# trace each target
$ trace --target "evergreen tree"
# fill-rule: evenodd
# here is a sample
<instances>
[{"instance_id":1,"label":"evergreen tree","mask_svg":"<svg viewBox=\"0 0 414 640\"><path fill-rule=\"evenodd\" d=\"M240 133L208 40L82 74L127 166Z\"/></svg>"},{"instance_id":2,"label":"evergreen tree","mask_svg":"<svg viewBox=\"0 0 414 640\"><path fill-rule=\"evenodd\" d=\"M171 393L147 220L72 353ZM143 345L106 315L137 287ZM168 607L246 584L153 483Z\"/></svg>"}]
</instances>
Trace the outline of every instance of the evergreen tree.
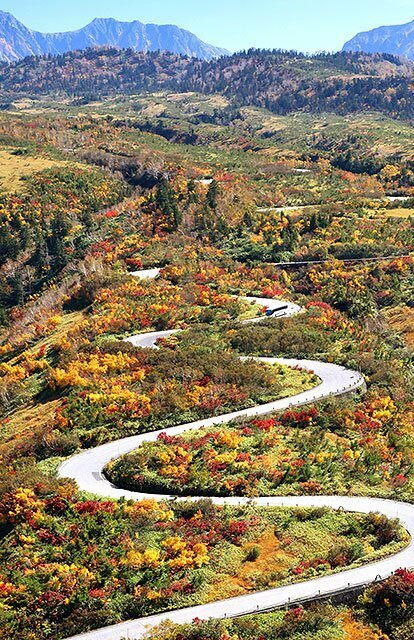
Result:
<instances>
[{"instance_id":1,"label":"evergreen tree","mask_svg":"<svg viewBox=\"0 0 414 640\"><path fill-rule=\"evenodd\" d=\"M15 235L11 233L8 225L3 223L0 227L0 264L4 264L8 259L16 259L18 255L20 248L20 244L18 239Z\"/></svg>"},{"instance_id":2,"label":"evergreen tree","mask_svg":"<svg viewBox=\"0 0 414 640\"><path fill-rule=\"evenodd\" d=\"M182 220L182 215L179 209L177 201L177 197L173 188L167 179L163 179L157 187L154 200L155 210L155 226L161 225L165 230L172 232L177 230Z\"/></svg>"},{"instance_id":3,"label":"evergreen tree","mask_svg":"<svg viewBox=\"0 0 414 640\"><path fill-rule=\"evenodd\" d=\"M212 210L216 210L218 205L219 186L216 180L213 180L209 186L209 187L206 198L206 202L207 206L211 208Z\"/></svg>"},{"instance_id":4,"label":"evergreen tree","mask_svg":"<svg viewBox=\"0 0 414 640\"><path fill-rule=\"evenodd\" d=\"M68 259L65 242L68 233L70 229L70 225L64 213L58 210L50 222L50 234L48 238L48 247L50 254L53 258L53 263L56 270L62 269L67 263Z\"/></svg>"},{"instance_id":5,"label":"evergreen tree","mask_svg":"<svg viewBox=\"0 0 414 640\"><path fill-rule=\"evenodd\" d=\"M309 229L312 233L313 232L318 228L318 217L316 213L314 212L313 212L310 218L309 223Z\"/></svg>"},{"instance_id":6,"label":"evergreen tree","mask_svg":"<svg viewBox=\"0 0 414 640\"><path fill-rule=\"evenodd\" d=\"M30 263L37 269L37 273L40 275L45 272L46 272L49 266L49 255L47 243L44 234L37 224L34 233L34 241L35 247Z\"/></svg>"},{"instance_id":7,"label":"evergreen tree","mask_svg":"<svg viewBox=\"0 0 414 640\"><path fill-rule=\"evenodd\" d=\"M187 188L187 204L190 205L194 203L198 203L199 201L199 197L196 188L196 184L193 178L188 181Z\"/></svg>"},{"instance_id":8,"label":"evergreen tree","mask_svg":"<svg viewBox=\"0 0 414 640\"><path fill-rule=\"evenodd\" d=\"M282 241L282 245L279 249L282 251L293 251L296 247L299 239L299 235L290 218L288 218L288 224L283 230L281 234Z\"/></svg>"}]
</instances>

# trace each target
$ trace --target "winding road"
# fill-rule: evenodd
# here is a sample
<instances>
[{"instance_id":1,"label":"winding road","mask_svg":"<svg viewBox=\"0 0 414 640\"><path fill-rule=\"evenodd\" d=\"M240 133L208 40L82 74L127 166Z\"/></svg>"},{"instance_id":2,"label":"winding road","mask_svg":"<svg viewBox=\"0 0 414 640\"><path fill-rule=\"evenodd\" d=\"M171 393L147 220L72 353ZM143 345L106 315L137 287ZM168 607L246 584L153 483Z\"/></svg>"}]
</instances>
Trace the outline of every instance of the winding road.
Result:
<instances>
[{"instance_id":1,"label":"winding road","mask_svg":"<svg viewBox=\"0 0 414 640\"><path fill-rule=\"evenodd\" d=\"M144 638L148 630L166 620L185 624L196 618L202 619L232 617L263 611L296 602L302 602L320 596L329 596L341 590L364 586L378 579L384 579L400 567L414 567L414 505L381 499L333 496L302 496L298 497L267 497L251 499L234 497L212 499L215 504L241 505L253 503L260 506L279 506L325 507L363 513L378 512L390 518L399 518L411 536L410 544L401 552L371 564L315 579L215 602L147 617L80 634L66 640L120 640L124 638L137 639ZM108 462L135 449L145 442L155 441L161 432L175 435L213 425L228 423L233 420L267 414L294 406L312 403L319 400L356 391L365 388L365 380L361 374L334 364L314 361L278 358L254 358L259 361L299 367L313 372L322 380L318 386L294 396L235 412L115 441L81 453L65 461L59 469L59 476L71 478L76 481L80 489L104 497L140 500L147 498L162 500L176 497L156 494L147 494L120 489L108 481L102 472ZM275 317L289 316L301 312L300 306L281 301L257 298L244 298L273 310ZM142 333L125 339L138 347L157 348L158 339L177 333L176 331ZM157 277L160 272L159 268L131 273L145 279Z\"/></svg>"}]
</instances>

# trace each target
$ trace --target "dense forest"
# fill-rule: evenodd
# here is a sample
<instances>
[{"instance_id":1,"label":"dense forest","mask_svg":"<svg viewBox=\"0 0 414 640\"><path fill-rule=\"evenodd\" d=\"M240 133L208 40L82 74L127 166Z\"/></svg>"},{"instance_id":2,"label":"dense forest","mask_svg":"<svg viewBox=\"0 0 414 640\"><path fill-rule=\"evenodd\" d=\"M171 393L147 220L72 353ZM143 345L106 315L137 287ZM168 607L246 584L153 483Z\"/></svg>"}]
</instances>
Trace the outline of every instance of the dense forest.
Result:
<instances>
[{"instance_id":1,"label":"dense forest","mask_svg":"<svg viewBox=\"0 0 414 640\"><path fill-rule=\"evenodd\" d=\"M219 93L228 97L237 105L254 105L267 108L278 114L286 114L295 111L315 112L332 111L344 114L367 110L373 110L404 118L411 118L414 113L414 102L411 88L414 66L409 62L388 54L341 53L306 56L297 52L250 50L209 62L204 62L168 53L143 53L107 48L73 52L56 56L30 57L16 63L3 65L0 69L1 98L5 109L18 95L36 96L48 94L68 96L82 104L107 95L126 94L163 89L185 92L192 91L207 94Z\"/></svg>"}]
</instances>

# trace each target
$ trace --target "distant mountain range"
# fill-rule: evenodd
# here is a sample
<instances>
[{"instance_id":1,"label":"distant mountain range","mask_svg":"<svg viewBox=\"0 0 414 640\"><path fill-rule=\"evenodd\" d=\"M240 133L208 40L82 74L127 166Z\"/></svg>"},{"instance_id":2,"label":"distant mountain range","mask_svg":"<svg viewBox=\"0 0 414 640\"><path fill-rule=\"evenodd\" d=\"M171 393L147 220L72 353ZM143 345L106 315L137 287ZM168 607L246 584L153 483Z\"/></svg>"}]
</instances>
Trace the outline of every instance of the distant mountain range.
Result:
<instances>
[{"instance_id":1,"label":"distant mountain range","mask_svg":"<svg viewBox=\"0 0 414 640\"><path fill-rule=\"evenodd\" d=\"M62 54L69 51L94 47L105 47L130 48L139 51L154 51L159 50L196 57L205 60L210 60L230 53L225 50L203 42L192 33L173 25L166 25L144 24L138 21L128 22L121 22L111 18L105 19L96 19L80 30L60 33L41 33L28 28L9 13L0 11L0 60L8 62L16 61L27 56L47 54Z\"/></svg>"},{"instance_id":2,"label":"distant mountain range","mask_svg":"<svg viewBox=\"0 0 414 640\"><path fill-rule=\"evenodd\" d=\"M402 25L380 27L367 32L363 32L358 34L344 45L343 51L348 51L372 53L385 53L402 56L414 60L414 20L412 22Z\"/></svg>"}]
</instances>

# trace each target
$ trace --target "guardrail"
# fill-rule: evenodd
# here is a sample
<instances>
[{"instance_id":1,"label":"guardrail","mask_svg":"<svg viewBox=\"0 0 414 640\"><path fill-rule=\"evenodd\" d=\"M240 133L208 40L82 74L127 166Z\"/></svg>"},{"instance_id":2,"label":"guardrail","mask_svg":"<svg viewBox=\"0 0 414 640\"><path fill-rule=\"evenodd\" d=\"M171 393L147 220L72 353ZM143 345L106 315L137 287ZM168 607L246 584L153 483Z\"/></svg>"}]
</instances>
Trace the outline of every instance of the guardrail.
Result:
<instances>
[{"instance_id":1,"label":"guardrail","mask_svg":"<svg viewBox=\"0 0 414 640\"><path fill-rule=\"evenodd\" d=\"M289 609L293 607L315 602L322 599L326 600L349 593L353 591L361 590L362 591L371 585L382 581L386 579L379 575L378 575L374 581L364 582L360 584L352 585L349 583L345 587L322 593L320 589L313 594L297 599L292 600L289 596L285 603L270 605L262 607L259 605L242 613L228 614L224 614L224 619L229 619L247 616L257 613L267 613L273 611L284 609Z\"/></svg>"},{"instance_id":2,"label":"guardrail","mask_svg":"<svg viewBox=\"0 0 414 640\"><path fill-rule=\"evenodd\" d=\"M258 604L255 606L240 612L230 613L226 612L220 616L223 619L233 619L258 614L264 614L283 609L288 610L292 608L309 604L322 600L327 600L345 595L353 592L362 591L373 584L381 582L390 576L383 577L377 574L375 580L353 585L350 583L344 587L322 592L319 589L312 594L299 598L293 598L288 597L286 602L263 606ZM137 630L135 630L135 636L133 628L125 628L125 640L132 640L136 636ZM145 631L145 618L140 621L143 627L143 631ZM394 575L394 571L389 575ZM166 615L168 620L168 612Z\"/></svg>"},{"instance_id":3,"label":"guardrail","mask_svg":"<svg viewBox=\"0 0 414 640\"><path fill-rule=\"evenodd\" d=\"M224 617L233 618L258 613L263 613L273 610L292 607L295 604L312 602L322 598L327 599L347 593L354 590L366 587L370 583L365 581L360 584L354 584L348 583L348 585L339 589L323 590L322 594L320 589L309 595L306 595L302 598L293 600L289 597L280 603L261 605L256 602L249 609L242 611L236 607L235 613L228 613L224 610L228 607L232 604L220 603L225 605L215 617ZM299 400L297 395L295 400L284 398L280 399L283 403L284 408L296 407L310 404L319 400L342 395L348 393L355 392L365 386L365 380L362 374L355 371L348 371L347 379L350 383L328 393L321 384L313 389L303 392L304 397ZM228 422L234 419L260 415L264 415L264 413L274 413L280 409L268 407L274 403L268 403L269 406L264 405L255 407L237 412L240 415L230 414L226 414L223 416L218 416L208 419L218 424ZM145 631L145 624L152 622L143 618L129 623L121 623L123 637L135 637L131 633L138 637L142 638ZM75 638L92 638L100 636L108 639L111 627L109 627L77 636ZM204 425L199 425L200 422L207 422L202 420L190 425L181 425L182 429L187 431L191 428L198 428ZM274 310L274 314L280 313L289 306L287 305ZM262 360L282 361L286 359L263 358ZM310 361L303 361L301 368L306 370L305 362L308 366ZM240 605L241 610L248 605L243 601ZM240 499L239 504L246 504L246 500ZM103 480L100 474L99 478L95 477L94 480ZM345 370L345 368L334 365L340 370ZM382 580L382 576L377 576L376 580ZM246 356L240 359L251 359ZM100 459L98 464L102 465L102 460ZM298 363L296 359L291 361ZM262 358L252 358L260 360ZM307 371L311 371L310 367ZM75 640L74 636L71 640ZM318 363L313 363L314 366ZM116 637L122 637L118 635Z\"/></svg>"}]
</instances>

